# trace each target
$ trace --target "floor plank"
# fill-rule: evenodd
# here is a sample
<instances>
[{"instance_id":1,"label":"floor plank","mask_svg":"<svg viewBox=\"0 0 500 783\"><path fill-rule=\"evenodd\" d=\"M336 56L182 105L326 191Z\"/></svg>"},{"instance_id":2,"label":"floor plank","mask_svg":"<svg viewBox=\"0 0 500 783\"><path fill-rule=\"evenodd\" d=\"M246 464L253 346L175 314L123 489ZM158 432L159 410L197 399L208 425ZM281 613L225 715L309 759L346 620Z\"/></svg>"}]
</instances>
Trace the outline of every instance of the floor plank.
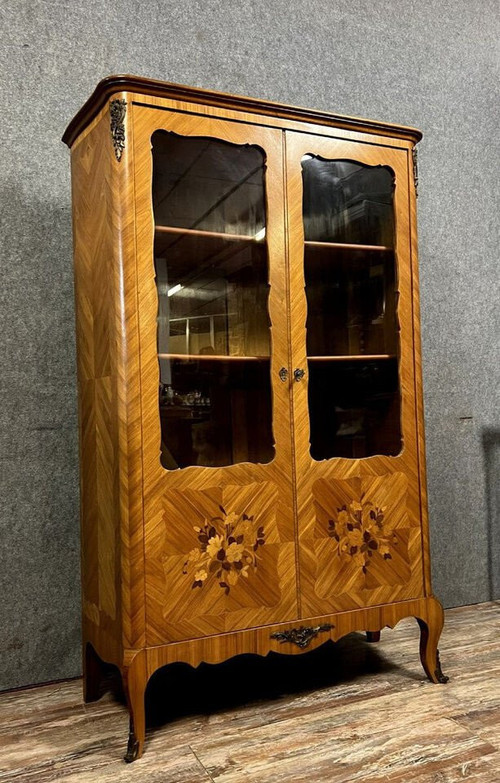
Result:
<instances>
[{"instance_id":1,"label":"floor plank","mask_svg":"<svg viewBox=\"0 0 500 783\"><path fill-rule=\"evenodd\" d=\"M148 690L148 733L144 758L128 766L123 761L128 731L128 716L119 695L106 694L98 703L82 704L80 680L0 694L0 782L25 783L125 783L129 781L160 783L317 783L404 783L458 783L462 781L500 783L500 601L448 610L440 646L443 669L451 681L443 687L425 681L418 657L418 626L412 619L402 621L394 630L384 630L379 644L368 644L360 633L301 656L269 656L266 660L245 655L219 666L202 665L196 671L180 664L157 673Z\"/></svg>"}]
</instances>

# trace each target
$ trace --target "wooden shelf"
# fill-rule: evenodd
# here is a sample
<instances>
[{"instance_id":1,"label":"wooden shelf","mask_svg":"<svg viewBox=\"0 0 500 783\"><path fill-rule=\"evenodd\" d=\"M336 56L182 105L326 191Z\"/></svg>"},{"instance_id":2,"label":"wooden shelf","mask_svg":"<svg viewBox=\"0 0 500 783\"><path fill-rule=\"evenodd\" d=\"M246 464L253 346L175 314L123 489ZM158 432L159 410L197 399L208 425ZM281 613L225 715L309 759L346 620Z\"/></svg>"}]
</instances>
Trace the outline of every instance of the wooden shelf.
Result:
<instances>
[{"instance_id":1,"label":"wooden shelf","mask_svg":"<svg viewBox=\"0 0 500 783\"><path fill-rule=\"evenodd\" d=\"M159 226L155 227L155 241L154 246L155 258L168 257L168 265L172 279L177 278L182 279L185 285L193 274L192 270L186 279L186 259L196 259L196 274L213 265L232 264L238 257L240 253L257 252L264 255L267 247L265 239L256 239L251 235L247 235L207 231L166 226ZM193 265L188 263L188 270Z\"/></svg>"},{"instance_id":2,"label":"wooden shelf","mask_svg":"<svg viewBox=\"0 0 500 783\"><path fill-rule=\"evenodd\" d=\"M393 248L386 246L379 245L357 244L315 241L305 241L304 243L305 247L337 249L343 250L364 251L393 252Z\"/></svg>"},{"instance_id":3,"label":"wooden shelf","mask_svg":"<svg viewBox=\"0 0 500 783\"><path fill-rule=\"evenodd\" d=\"M239 356L233 355L193 354L195 355L187 354L159 353L157 358L164 359L177 359L189 361L201 360L202 361L269 361L271 356Z\"/></svg>"},{"instance_id":4,"label":"wooden shelf","mask_svg":"<svg viewBox=\"0 0 500 783\"><path fill-rule=\"evenodd\" d=\"M202 354L159 353L157 358L166 359L192 361L259 361L269 361L271 356L250 356L228 355ZM385 360L396 358L396 354L361 354L359 355L337 355L315 356L308 356L306 360L315 362L326 361L363 361L368 360L372 361Z\"/></svg>"},{"instance_id":5,"label":"wooden shelf","mask_svg":"<svg viewBox=\"0 0 500 783\"><path fill-rule=\"evenodd\" d=\"M265 235L257 239L252 235L244 235L221 232L216 232L194 229L157 225L154 230L160 235L169 234L181 237L184 236L208 238L221 239L235 242L240 241L261 243L265 240Z\"/></svg>"},{"instance_id":6,"label":"wooden shelf","mask_svg":"<svg viewBox=\"0 0 500 783\"><path fill-rule=\"evenodd\" d=\"M363 354L359 355L344 355L322 356L307 356L308 361L313 361L317 362L324 361L363 361L368 360L372 361L385 360L396 358L395 354Z\"/></svg>"}]
</instances>

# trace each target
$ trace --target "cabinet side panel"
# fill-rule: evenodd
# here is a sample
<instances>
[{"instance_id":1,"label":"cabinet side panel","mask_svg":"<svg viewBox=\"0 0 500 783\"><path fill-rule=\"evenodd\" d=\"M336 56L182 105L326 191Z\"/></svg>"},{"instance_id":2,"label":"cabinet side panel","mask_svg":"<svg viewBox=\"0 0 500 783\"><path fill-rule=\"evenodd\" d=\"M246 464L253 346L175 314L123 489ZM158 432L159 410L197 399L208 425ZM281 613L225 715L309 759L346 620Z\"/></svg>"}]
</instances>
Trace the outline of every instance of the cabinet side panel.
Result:
<instances>
[{"instance_id":1,"label":"cabinet side panel","mask_svg":"<svg viewBox=\"0 0 500 783\"><path fill-rule=\"evenodd\" d=\"M417 416L417 428L421 513L423 549L424 578L426 595L432 595L431 579L428 504L426 474L426 464L424 414L422 363L419 281L417 227L416 173L414 169L414 161L411 150L408 155L409 189L409 204L411 243L410 247L412 276L414 340L415 388Z\"/></svg>"},{"instance_id":2,"label":"cabinet side panel","mask_svg":"<svg viewBox=\"0 0 500 783\"><path fill-rule=\"evenodd\" d=\"M117 359L115 345L116 304L113 269L113 232L110 217L111 212L109 120L105 112L92 130L72 151L73 225L78 374L80 447L83 642L90 641L103 659L118 663L120 659L121 633L119 571L120 547L119 438L117 407Z\"/></svg>"},{"instance_id":3,"label":"cabinet side panel","mask_svg":"<svg viewBox=\"0 0 500 783\"><path fill-rule=\"evenodd\" d=\"M121 598L122 640L125 648L140 648L145 644L144 561L144 530L140 361L138 322L138 283L136 241L133 136L133 107L126 93L122 93L119 99L127 102L124 122L125 146L119 161L111 154L110 166L113 176L112 220L114 235L114 257L113 268L116 295L115 324L119 440L121 520Z\"/></svg>"}]
</instances>

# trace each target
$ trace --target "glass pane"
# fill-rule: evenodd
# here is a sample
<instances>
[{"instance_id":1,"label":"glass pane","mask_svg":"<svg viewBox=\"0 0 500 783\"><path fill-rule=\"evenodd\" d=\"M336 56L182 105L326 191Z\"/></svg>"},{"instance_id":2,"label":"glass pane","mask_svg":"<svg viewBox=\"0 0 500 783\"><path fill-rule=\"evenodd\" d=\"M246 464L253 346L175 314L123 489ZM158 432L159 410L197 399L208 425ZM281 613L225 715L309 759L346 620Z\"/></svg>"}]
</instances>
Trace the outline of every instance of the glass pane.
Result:
<instances>
[{"instance_id":1,"label":"glass pane","mask_svg":"<svg viewBox=\"0 0 500 783\"><path fill-rule=\"evenodd\" d=\"M360 361L356 360L309 362L309 403L311 434L311 456L318 461L335 457L361 458L377 454L395 455L401 451L399 388L397 358L385 360Z\"/></svg>"},{"instance_id":2,"label":"glass pane","mask_svg":"<svg viewBox=\"0 0 500 783\"><path fill-rule=\"evenodd\" d=\"M396 354L398 341L395 288L395 261L393 251L384 252L352 250L316 245L311 247L305 244L305 272L308 309L307 334L307 351L309 356Z\"/></svg>"},{"instance_id":3,"label":"glass pane","mask_svg":"<svg viewBox=\"0 0 500 783\"><path fill-rule=\"evenodd\" d=\"M264 175L264 154L259 148L246 145L235 145L215 140L180 136L176 134L157 131L153 138L154 174L153 184L155 220L157 225L254 236L265 229Z\"/></svg>"},{"instance_id":4,"label":"glass pane","mask_svg":"<svg viewBox=\"0 0 500 783\"><path fill-rule=\"evenodd\" d=\"M212 139L184 137L158 130L153 136L153 204L155 223L155 265L158 296L158 352L160 368L160 407L162 438L162 465L173 470L191 465L220 466L244 462L268 462L274 457L270 370L270 323L268 309L268 262L265 228L264 153L256 147L235 145Z\"/></svg>"},{"instance_id":5,"label":"glass pane","mask_svg":"<svg viewBox=\"0 0 500 783\"><path fill-rule=\"evenodd\" d=\"M328 161L308 154L302 161L304 191L303 202L304 228L304 265L308 311L307 322L308 388L311 431L311 456L317 460L339 457L359 458L379 454L395 455L401 451L400 394L398 368L399 346L393 204L394 175L388 167L372 167L346 160Z\"/></svg>"},{"instance_id":6,"label":"glass pane","mask_svg":"<svg viewBox=\"0 0 500 783\"><path fill-rule=\"evenodd\" d=\"M394 233L393 204L393 173L388 167L379 166L371 167L348 160L327 160L307 154L302 161L304 196L304 227L306 240L358 244L372 244L393 247Z\"/></svg>"}]
</instances>

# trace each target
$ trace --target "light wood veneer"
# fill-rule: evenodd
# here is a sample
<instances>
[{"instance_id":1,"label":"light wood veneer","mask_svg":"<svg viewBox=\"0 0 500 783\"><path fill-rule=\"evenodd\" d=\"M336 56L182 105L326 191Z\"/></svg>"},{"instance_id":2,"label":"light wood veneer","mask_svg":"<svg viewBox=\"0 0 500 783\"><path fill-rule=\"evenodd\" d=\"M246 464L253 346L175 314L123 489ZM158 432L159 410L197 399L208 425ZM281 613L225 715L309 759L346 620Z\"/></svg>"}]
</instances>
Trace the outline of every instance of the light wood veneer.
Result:
<instances>
[{"instance_id":1,"label":"light wood veneer","mask_svg":"<svg viewBox=\"0 0 500 783\"><path fill-rule=\"evenodd\" d=\"M99 697L100 659L120 667L132 720L127 761L141 756L145 735L144 691L149 678L158 668L180 660L195 666L202 662L216 663L242 653L298 653L354 631L367 631L373 641L382 627L394 627L403 617L416 616L421 628L421 661L431 682L443 682L437 648L443 622L442 608L431 590L425 476L413 151L421 133L413 129L219 94L130 77L113 77L103 82L68 127L63 139L71 146L80 433L84 676L85 700ZM152 166L151 135L160 129L191 137L209 137L240 145L255 145L264 151L266 162L266 239L269 262L274 459L266 464L242 463L220 468L197 467L166 471L160 461L161 424L158 407L157 294L153 256L155 233L151 199ZM391 168L395 178L395 204L402 446L400 455L316 461L309 454L308 361L342 361L344 357L307 356L301 161L305 154ZM192 530L220 508L254 517L266 532L254 577L225 592L217 586L193 590L183 574L182 563L196 542ZM402 544L390 559L374 558L366 574L336 555L324 528L335 509L367 497L389 516ZM219 241L255 241L251 237L158 226L155 234ZM125 101L121 148L117 156L110 127L110 101ZM326 243L330 249L393 252L383 245ZM350 357L366 361L391 359L390 353ZM197 356L205 361L240 360L241 356ZM293 379L295 369L305 370L302 380ZM288 379L280 379L280 368L288 369Z\"/></svg>"}]
</instances>

